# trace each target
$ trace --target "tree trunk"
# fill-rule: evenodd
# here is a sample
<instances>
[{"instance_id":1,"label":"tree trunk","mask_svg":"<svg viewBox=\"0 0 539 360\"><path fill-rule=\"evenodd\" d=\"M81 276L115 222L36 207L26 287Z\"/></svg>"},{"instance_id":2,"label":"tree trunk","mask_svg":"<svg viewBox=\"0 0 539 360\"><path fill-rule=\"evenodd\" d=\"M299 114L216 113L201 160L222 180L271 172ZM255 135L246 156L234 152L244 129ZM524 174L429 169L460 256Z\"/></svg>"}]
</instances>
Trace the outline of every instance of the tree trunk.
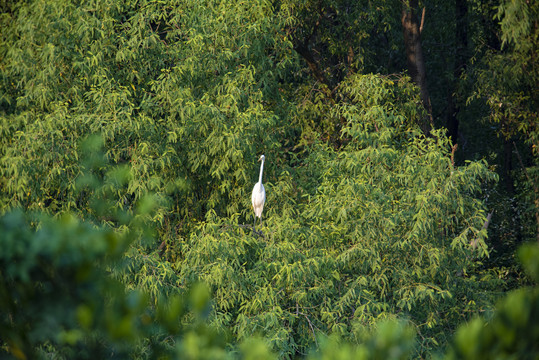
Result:
<instances>
[{"instance_id":1,"label":"tree trunk","mask_svg":"<svg viewBox=\"0 0 539 360\"><path fill-rule=\"evenodd\" d=\"M422 21L420 26L417 15L418 4L418 0L403 0L402 16L401 20L403 29L404 43L406 51L408 70L413 82L420 87L421 94L421 98L424 106L427 111L429 119L426 123L422 125L424 131L428 133L433 126L432 113L432 109L427 86L425 66L421 44L421 33L425 12L423 9Z\"/></svg>"},{"instance_id":2,"label":"tree trunk","mask_svg":"<svg viewBox=\"0 0 539 360\"><path fill-rule=\"evenodd\" d=\"M455 0L455 22L456 26L455 37L455 58L453 72L453 82L448 95L448 106L446 124L448 131L448 133L454 145L457 143L458 139L459 124L458 115L460 109L458 100L457 87L458 82L461 76L465 71L468 58L467 51L468 44L467 39L467 35L468 21L467 17L468 11L466 0Z\"/></svg>"}]
</instances>

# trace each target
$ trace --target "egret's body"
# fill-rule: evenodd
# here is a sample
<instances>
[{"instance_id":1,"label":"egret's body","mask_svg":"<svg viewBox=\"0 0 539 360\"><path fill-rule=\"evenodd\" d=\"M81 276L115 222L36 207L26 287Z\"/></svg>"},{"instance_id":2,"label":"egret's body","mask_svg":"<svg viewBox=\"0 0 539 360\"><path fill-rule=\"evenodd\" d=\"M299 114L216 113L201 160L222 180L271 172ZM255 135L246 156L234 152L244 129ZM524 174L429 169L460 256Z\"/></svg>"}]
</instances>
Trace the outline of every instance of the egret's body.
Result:
<instances>
[{"instance_id":1,"label":"egret's body","mask_svg":"<svg viewBox=\"0 0 539 360\"><path fill-rule=\"evenodd\" d=\"M256 217L260 217L260 222L262 222L262 214L266 196L264 187L262 183L262 179L265 156L261 155L258 161L261 161L261 165L259 177L259 181L254 185L251 198L252 200L253 209L255 214L253 229L255 229L256 221Z\"/></svg>"}]
</instances>

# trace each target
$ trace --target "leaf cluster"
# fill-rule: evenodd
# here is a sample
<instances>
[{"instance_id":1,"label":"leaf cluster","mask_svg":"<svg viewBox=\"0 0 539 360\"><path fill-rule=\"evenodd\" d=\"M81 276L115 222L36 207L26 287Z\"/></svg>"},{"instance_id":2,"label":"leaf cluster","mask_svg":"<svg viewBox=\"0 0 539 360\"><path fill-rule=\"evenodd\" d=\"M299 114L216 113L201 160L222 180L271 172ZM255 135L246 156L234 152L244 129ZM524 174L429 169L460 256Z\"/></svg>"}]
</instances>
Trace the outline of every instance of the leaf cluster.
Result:
<instances>
[{"instance_id":1,"label":"leaf cluster","mask_svg":"<svg viewBox=\"0 0 539 360\"><path fill-rule=\"evenodd\" d=\"M457 166L447 137L440 129L427 138L419 129L423 114L418 90L406 76L354 73L363 68L361 46L384 38L383 31L392 29L395 2L301 1L108 1L89 2L40 0L14 3L1 17L0 68L0 210L2 216L1 292L3 348L15 355L55 354L66 357L182 357L271 356L270 350L280 357L316 356L343 356L403 358L422 355L447 344L457 326L479 312L491 310L499 281L481 273L479 260L488 257L484 188L497 180L483 160ZM252 231L249 195L257 171L255 159L263 152L267 158L263 181L268 195L260 234ZM315 84L307 74L299 45L318 55L323 50L332 55L317 63L331 80ZM339 40L357 32L358 37L345 44ZM205 282L208 292L194 285ZM32 211L48 215L32 218ZM354 58L347 58L350 44Z\"/></svg>"}]
</instances>

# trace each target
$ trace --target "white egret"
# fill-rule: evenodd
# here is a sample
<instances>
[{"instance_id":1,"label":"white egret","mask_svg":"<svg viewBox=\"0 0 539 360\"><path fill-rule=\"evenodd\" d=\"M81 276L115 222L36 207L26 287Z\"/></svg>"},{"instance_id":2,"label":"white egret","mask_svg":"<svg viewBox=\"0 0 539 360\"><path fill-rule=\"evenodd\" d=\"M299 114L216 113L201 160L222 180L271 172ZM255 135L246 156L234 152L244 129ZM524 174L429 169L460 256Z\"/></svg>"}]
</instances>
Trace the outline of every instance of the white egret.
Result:
<instances>
[{"instance_id":1,"label":"white egret","mask_svg":"<svg viewBox=\"0 0 539 360\"><path fill-rule=\"evenodd\" d=\"M252 203L255 215L253 229L253 231L256 231L255 227L256 223L256 217L260 217L260 223L263 220L261 219L266 196L264 187L262 183L262 179L263 171L265 156L261 155L258 161L261 161L261 165L260 169L259 180L254 186L252 192Z\"/></svg>"}]
</instances>

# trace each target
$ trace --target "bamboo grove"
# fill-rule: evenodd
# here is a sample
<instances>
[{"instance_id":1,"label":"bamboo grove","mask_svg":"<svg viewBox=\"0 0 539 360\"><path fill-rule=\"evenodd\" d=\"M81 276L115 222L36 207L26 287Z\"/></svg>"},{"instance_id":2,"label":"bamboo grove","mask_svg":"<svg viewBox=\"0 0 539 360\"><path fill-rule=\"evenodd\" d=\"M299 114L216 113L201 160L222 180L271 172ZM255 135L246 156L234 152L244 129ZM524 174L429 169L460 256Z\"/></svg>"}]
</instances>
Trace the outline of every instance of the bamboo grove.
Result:
<instances>
[{"instance_id":1,"label":"bamboo grove","mask_svg":"<svg viewBox=\"0 0 539 360\"><path fill-rule=\"evenodd\" d=\"M475 358L483 356L534 358L538 355L537 230L538 221L537 162L537 24L539 6L525 1L496 2L457 1L445 4L400 0L358 1L273 1L37 0L0 3L0 309L0 353L15 358L366 358ZM256 158L265 153L264 184L267 195L260 232L253 232L250 192L258 174ZM425 63L410 62L406 27L419 23ZM467 16L465 29L445 20L453 12ZM441 47L457 49L450 65ZM418 68L432 86L415 78Z\"/></svg>"}]
</instances>

